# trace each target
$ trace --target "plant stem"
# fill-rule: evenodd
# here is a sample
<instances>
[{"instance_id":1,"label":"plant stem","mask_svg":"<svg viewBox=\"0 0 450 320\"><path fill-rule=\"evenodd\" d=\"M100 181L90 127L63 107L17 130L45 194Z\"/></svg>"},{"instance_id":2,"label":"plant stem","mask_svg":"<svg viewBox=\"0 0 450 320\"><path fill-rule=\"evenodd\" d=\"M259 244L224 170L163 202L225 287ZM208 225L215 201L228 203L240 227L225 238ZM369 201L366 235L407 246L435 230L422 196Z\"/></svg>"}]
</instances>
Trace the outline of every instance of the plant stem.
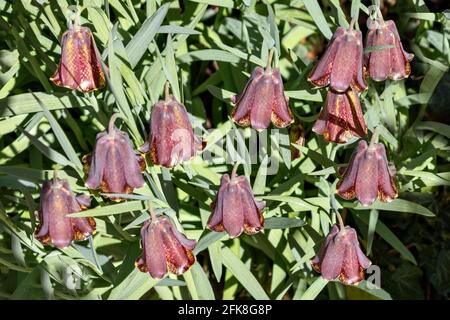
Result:
<instances>
[{"instance_id":1,"label":"plant stem","mask_svg":"<svg viewBox=\"0 0 450 320\"><path fill-rule=\"evenodd\" d=\"M369 148L373 148L373 147L377 142L378 144L379 132L379 127L376 127L375 130L374 130L370 141Z\"/></svg>"},{"instance_id":2,"label":"plant stem","mask_svg":"<svg viewBox=\"0 0 450 320\"><path fill-rule=\"evenodd\" d=\"M342 217L339 212L337 205L336 199L335 198L334 193L331 193L330 200L330 204L332 209L335 211L336 215L338 221L340 226L340 230L342 231L346 228L345 227Z\"/></svg>"},{"instance_id":3,"label":"plant stem","mask_svg":"<svg viewBox=\"0 0 450 320\"><path fill-rule=\"evenodd\" d=\"M151 220L152 223L156 222L157 217L153 209L151 202L151 200L148 200L148 210L150 214Z\"/></svg>"},{"instance_id":4,"label":"plant stem","mask_svg":"<svg viewBox=\"0 0 450 320\"><path fill-rule=\"evenodd\" d=\"M336 212L336 216L340 226L340 231L346 230L345 229L345 227L342 217L338 211L336 209L335 214Z\"/></svg>"},{"instance_id":5,"label":"plant stem","mask_svg":"<svg viewBox=\"0 0 450 320\"><path fill-rule=\"evenodd\" d=\"M240 164L240 162L236 162L232 170L231 177L232 181L236 176L237 170Z\"/></svg>"},{"instance_id":6,"label":"plant stem","mask_svg":"<svg viewBox=\"0 0 450 320\"><path fill-rule=\"evenodd\" d=\"M352 18L350 22L349 29L347 30L352 31L354 30L354 26L356 22L357 18L357 16L356 16Z\"/></svg>"},{"instance_id":7,"label":"plant stem","mask_svg":"<svg viewBox=\"0 0 450 320\"><path fill-rule=\"evenodd\" d=\"M383 27L385 26L385 22L381 11L380 7L377 7L377 14L379 19L381 23L382 28Z\"/></svg>"},{"instance_id":8,"label":"plant stem","mask_svg":"<svg viewBox=\"0 0 450 320\"><path fill-rule=\"evenodd\" d=\"M54 185L57 184L58 180L58 171L59 170L55 169L53 171L53 183Z\"/></svg>"},{"instance_id":9,"label":"plant stem","mask_svg":"<svg viewBox=\"0 0 450 320\"><path fill-rule=\"evenodd\" d=\"M271 66L274 54L275 48L271 48L269 51L268 59L267 60L266 71L271 71Z\"/></svg>"},{"instance_id":10,"label":"plant stem","mask_svg":"<svg viewBox=\"0 0 450 320\"><path fill-rule=\"evenodd\" d=\"M166 81L164 88L164 97L166 102L168 102L170 97L170 85L169 81Z\"/></svg>"},{"instance_id":11,"label":"plant stem","mask_svg":"<svg viewBox=\"0 0 450 320\"><path fill-rule=\"evenodd\" d=\"M114 130L115 122L118 117L120 117L121 116L117 113L116 113L112 115L109 121L108 128L108 133L109 135L113 135L114 134Z\"/></svg>"}]
</instances>

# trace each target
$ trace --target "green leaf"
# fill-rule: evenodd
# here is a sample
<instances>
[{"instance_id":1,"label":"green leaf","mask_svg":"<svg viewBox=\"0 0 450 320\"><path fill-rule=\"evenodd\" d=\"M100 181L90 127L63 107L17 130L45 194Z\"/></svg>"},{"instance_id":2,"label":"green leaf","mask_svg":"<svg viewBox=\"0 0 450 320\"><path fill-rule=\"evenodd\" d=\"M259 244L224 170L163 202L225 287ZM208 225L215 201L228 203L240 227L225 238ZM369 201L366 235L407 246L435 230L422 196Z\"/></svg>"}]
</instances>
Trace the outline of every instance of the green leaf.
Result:
<instances>
[{"instance_id":1,"label":"green leaf","mask_svg":"<svg viewBox=\"0 0 450 320\"><path fill-rule=\"evenodd\" d=\"M134 268L132 272L119 284L112 289L110 295L108 296L108 300L136 300L140 298L161 280L154 279L147 273L140 272L137 268Z\"/></svg>"},{"instance_id":2,"label":"green leaf","mask_svg":"<svg viewBox=\"0 0 450 320\"><path fill-rule=\"evenodd\" d=\"M41 92L35 92L33 93L25 93L9 96L0 100L0 117L9 117L15 115L25 114L39 112L43 111L40 106L39 101L49 110L53 110L71 108L83 108L91 106L89 99L75 96L75 95L64 93L55 93L49 94Z\"/></svg>"},{"instance_id":3,"label":"green leaf","mask_svg":"<svg viewBox=\"0 0 450 320\"><path fill-rule=\"evenodd\" d=\"M216 6L229 8L233 8L234 6L233 0L190 0L188 1L194 2Z\"/></svg>"},{"instance_id":4,"label":"green leaf","mask_svg":"<svg viewBox=\"0 0 450 320\"><path fill-rule=\"evenodd\" d=\"M212 288L208 278L201 266L200 266L198 262L195 262L193 266L191 267L190 272L191 272L194 283L197 290L198 298L201 300L213 300L215 299L214 292Z\"/></svg>"},{"instance_id":5,"label":"green leaf","mask_svg":"<svg viewBox=\"0 0 450 320\"><path fill-rule=\"evenodd\" d=\"M329 282L329 281L321 277L318 277L308 288L301 297L300 300L314 300L320 293L325 287Z\"/></svg>"},{"instance_id":6,"label":"green leaf","mask_svg":"<svg viewBox=\"0 0 450 320\"><path fill-rule=\"evenodd\" d=\"M422 121L424 122L419 122L415 127L416 129L425 130L429 130L445 136L446 137L450 139L450 126L443 123L430 121Z\"/></svg>"},{"instance_id":7,"label":"green leaf","mask_svg":"<svg viewBox=\"0 0 450 320\"><path fill-rule=\"evenodd\" d=\"M386 203L378 201L374 202L371 206L364 206L359 204L353 209L360 210L375 209L379 210L400 212L413 213L429 217L433 217L436 215L426 208L420 205L410 201L402 199L396 199L389 203ZM350 204L348 207L352 207Z\"/></svg>"},{"instance_id":8,"label":"green leaf","mask_svg":"<svg viewBox=\"0 0 450 320\"><path fill-rule=\"evenodd\" d=\"M367 249L366 254L370 256L372 246L377 223L378 221L379 214L378 210L376 210L372 209L371 211L370 209L370 216L368 225L367 242Z\"/></svg>"},{"instance_id":9,"label":"green leaf","mask_svg":"<svg viewBox=\"0 0 450 320\"><path fill-rule=\"evenodd\" d=\"M124 213L127 212L138 211L146 209L142 201L136 200L138 201L129 201L117 204L104 206L103 207L99 206L92 209L90 209L76 213L68 214L67 217L73 217L71 218L80 217L93 217L106 216Z\"/></svg>"},{"instance_id":10,"label":"green leaf","mask_svg":"<svg viewBox=\"0 0 450 320\"><path fill-rule=\"evenodd\" d=\"M135 68L138 63L146 51L151 42L158 31L169 9L170 3L166 3L159 8L152 16L145 20L142 26L126 46L126 50L129 61L132 68Z\"/></svg>"},{"instance_id":11,"label":"green leaf","mask_svg":"<svg viewBox=\"0 0 450 320\"><path fill-rule=\"evenodd\" d=\"M306 8L310 14L316 24L318 28L321 32L327 39L331 39L331 38L333 34L326 20L322 10L317 0L303 0L304 3Z\"/></svg>"},{"instance_id":12,"label":"green leaf","mask_svg":"<svg viewBox=\"0 0 450 320\"><path fill-rule=\"evenodd\" d=\"M301 227L307 224L302 220L293 218L279 217L270 217L265 220L264 228L267 229L284 229L300 227Z\"/></svg>"},{"instance_id":13,"label":"green leaf","mask_svg":"<svg viewBox=\"0 0 450 320\"><path fill-rule=\"evenodd\" d=\"M227 269L229 269L234 276L240 283L249 293L254 299L261 300L268 300L270 299L267 294L259 283L255 277L250 271L246 265L227 247L223 247L222 250L223 257L223 262Z\"/></svg>"},{"instance_id":14,"label":"green leaf","mask_svg":"<svg viewBox=\"0 0 450 320\"><path fill-rule=\"evenodd\" d=\"M226 234L225 232L219 232L221 233L215 232L209 232L199 240L194 250L193 251L195 255L209 247L212 244L220 240L227 235Z\"/></svg>"},{"instance_id":15,"label":"green leaf","mask_svg":"<svg viewBox=\"0 0 450 320\"><path fill-rule=\"evenodd\" d=\"M69 160L71 161L81 177L83 177L82 170L82 165L76 152L67 136L57 120L54 117L48 109L42 103L37 96L35 96L43 111L45 116L49 122L56 137L58 141L65 153Z\"/></svg>"},{"instance_id":16,"label":"green leaf","mask_svg":"<svg viewBox=\"0 0 450 320\"><path fill-rule=\"evenodd\" d=\"M396 250L401 254L403 258L417 265L417 263L414 257L408 249L386 225L378 219L376 225L375 231L388 243ZM373 222L372 219L365 214L361 213L356 213L355 216L358 219L368 225Z\"/></svg>"}]
</instances>

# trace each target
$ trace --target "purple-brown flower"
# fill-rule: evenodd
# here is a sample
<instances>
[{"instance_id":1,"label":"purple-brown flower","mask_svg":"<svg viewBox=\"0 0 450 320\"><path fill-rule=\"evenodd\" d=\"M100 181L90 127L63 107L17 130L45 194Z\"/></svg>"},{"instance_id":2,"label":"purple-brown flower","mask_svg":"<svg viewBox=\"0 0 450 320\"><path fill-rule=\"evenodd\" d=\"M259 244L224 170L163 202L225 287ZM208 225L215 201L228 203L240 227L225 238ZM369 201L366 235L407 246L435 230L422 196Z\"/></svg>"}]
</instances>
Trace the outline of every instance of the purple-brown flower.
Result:
<instances>
[{"instance_id":1,"label":"purple-brown flower","mask_svg":"<svg viewBox=\"0 0 450 320\"><path fill-rule=\"evenodd\" d=\"M356 232L354 229L348 226L339 228L338 225L334 225L332 229L326 238L324 244L316 255L311 261L311 263L315 271L320 273L324 279L331 280L338 278L343 283L349 285L356 284L364 279L364 270L370 266L371 262L364 254L360 248Z\"/></svg>"},{"instance_id":2,"label":"purple-brown flower","mask_svg":"<svg viewBox=\"0 0 450 320\"><path fill-rule=\"evenodd\" d=\"M101 57L96 46L92 33L89 28L80 26L75 22L63 35L61 41L61 56L58 68L55 73L50 79L55 85L83 92L89 92L104 87L106 82L104 73L101 66ZM109 71L105 65L107 72Z\"/></svg>"},{"instance_id":3,"label":"purple-brown flower","mask_svg":"<svg viewBox=\"0 0 450 320\"><path fill-rule=\"evenodd\" d=\"M389 166L384 145L381 143L375 143L373 139L369 146L366 141L361 140L353 153L347 168L337 185L337 193L344 199L349 200L357 198L362 205L371 205L375 200L379 199L383 202L390 202L398 196L394 174Z\"/></svg>"},{"instance_id":4,"label":"purple-brown flower","mask_svg":"<svg viewBox=\"0 0 450 320\"><path fill-rule=\"evenodd\" d=\"M309 76L309 81L316 86L321 87L330 85L330 88L336 92L346 92L351 85L358 91L366 90L367 85L363 77L363 47L361 31L354 30L353 26L356 19L352 19L348 31L342 27L338 27L329 43L327 48L324 54Z\"/></svg>"},{"instance_id":5,"label":"purple-brown flower","mask_svg":"<svg viewBox=\"0 0 450 320\"><path fill-rule=\"evenodd\" d=\"M197 150L202 150L202 143L195 135L186 110L185 106L179 102L173 95L169 94L168 86L166 83L165 100L159 100L152 109L150 127L150 135L149 139L139 150L144 153L150 153L153 164L159 165L170 168L189 160L196 155Z\"/></svg>"},{"instance_id":6,"label":"purple-brown flower","mask_svg":"<svg viewBox=\"0 0 450 320\"><path fill-rule=\"evenodd\" d=\"M149 273L152 277L157 279L161 278L168 272L178 275L180 275L187 271L195 262L195 257L192 252L197 241L188 239L181 233L176 228L170 218L166 216L156 216L152 213L152 218L145 222L141 230L141 240L143 251L142 256L136 260L136 265L140 271Z\"/></svg>"},{"instance_id":7,"label":"purple-brown flower","mask_svg":"<svg viewBox=\"0 0 450 320\"><path fill-rule=\"evenodd\" d=\"M355 136L364 137L367 133L367 127L362 112L358 94L352 87L345 93L334 92L331 88L328 92L325 104L319 116L312 129L315 133L323 135L325 140L340 143L345 143L351 138Z\"/></svg>"},{"instance_id":8,"label":"purple-brown flower","mask_svg":"<svg viewBox=\"0 0 450 320\"><path fill-rule=\"evenodd\" d=\"M60 248L64 248L70 245L73 240L84 240L89 236L95 233L96 227L95 221L92 217L72 218L66 216L66 214L80 212L90 206L90 197L85 195L75 197L66 179L58 179L55 172L53 179L45 181L42 188L40 198L40 209L38 213L39 223L35 231L35 237L45 245L52 244L56 247Z\"/></svg>"},{"instance_id":9,"label":"purple-brown flower","mask_svg":"<svg viewBox=\"0 0 450 320\"><path fill-rule=\"evenodd\" d=\"M251 125L251 127L257 130L267 129L271 122L277 127L282 128L286 127L294 121L291 111L288 105L288 99L284 93L283 83L280 72L278 68L271 69L271 57L274 51L271 51L266 69L259 67L255 68L244 90L239 97L233 97L231 101L235 102L235 107L232 112L232 117L233 121L244 127Z\"/></svg>"},{"instance_id":10,"label":"purple-brown flower","mask_svg":"<svg viewBox=\"0 0 450 320\"><path fill-rule=\"evenodd\" d=\"M143 157L135 152L131 141L127 133L118 129L114 124L118 115L116 114L111 117L107 132L106 130L97 134L95 148L93 154L82 158L85 164L85 168L88 173L88 178L85 184L90 189L100 189L106 193L132 193L133 189L142 187L144 183L142 172L145 168L145 161Z\"/></svg>"},{"instance_id":11,"label":"purple-brown flower","mask_svg":"<svg viewBox=\"0 0 450 320\"><path fill-rule=\"evenodd\" d=\"M231 177L227 174L222 175L221 184L216 199L211 205L213 212L208 221L207 227L212 230L218 232L226 231L231 238L238 237L243 231L250 236L262 230L264 226L264 218L261 212L265 206L265 202L256 201L253 194L252 189L249 182L245 176L239 176L236 174L237 164L232 171Z\"/></svg>"},{"instance_id":12,"label":"purple-brown flower","mask_svg":"<svg viewBox=\"0 0 450 320\"><path fill-rule=\"evenodd\" d=\"M415 55L408 53L404 50L395 24L392 20L384 21L380 13L380 19L371 23L369 31L366 38L366 48L372 47L372 50L364 55L364 64L368 73L373 80L378 81L383 81L387 79L400 80L408 77L411 71L410 62Z\"/></svg>"}]
</instances>

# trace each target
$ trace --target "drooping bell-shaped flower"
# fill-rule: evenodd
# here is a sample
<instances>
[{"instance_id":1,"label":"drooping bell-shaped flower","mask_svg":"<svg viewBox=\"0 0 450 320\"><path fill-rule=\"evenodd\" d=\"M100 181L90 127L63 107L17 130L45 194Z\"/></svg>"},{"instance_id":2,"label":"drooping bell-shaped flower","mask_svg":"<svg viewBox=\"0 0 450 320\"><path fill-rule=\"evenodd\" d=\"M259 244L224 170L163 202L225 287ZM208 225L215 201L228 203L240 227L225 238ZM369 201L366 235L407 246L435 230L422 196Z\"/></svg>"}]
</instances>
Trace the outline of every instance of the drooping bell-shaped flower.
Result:
<instances>
[{"instance_id":1,"label":"drooping bell-shaped flower","mask_svg":"<svg viewBox=\"0 0 450 320\"><path fill-rule=\"evenodd\" d=\"M278 68L271 68L271 63L273 52L271 50L266 68L256 67L253 72L244 90L239 97L233 97L232 101L236 104L232 112L232 117L233 121L244 127L251 125L251 127L257 130L263 130L268 128L271 122L277 127L282 128L286 127L294 121L291 111L288 105L288 99L284 92L283 82Z\"/></svg>"},{"instance_id":2,"label":"drooping bell-shaped flower","mask_svg":"<svg viewBox=\"0 0 450 320\"><path fill-rule=\"evenodd\" d=\"M192 252L197 241L188 239L181 233L177 229L169 217L160 215L158 216L151 212L153 217L145 222L141 230L141 242L143 250L142 256L136 260L136 265L140 271L149 273L152 277L157 279L161 278L168 272L178 275L180 275L187 271L195 262L195 257Z\"/></svg>"},{"instance_id":3,"label":"drooping bell-shaped flower","mask_svg":"<svg viewBox=\"0 0 450 320\"><path fill-rule=\"evenodd\" d=\"M179 102L173 95L169 93L168 83L166 83L165 92L165 100L158 101L152 110L150 125L150 135L149 139L139 150L144 153L150 153L153 164L159 165L170 168L189 160L196 155L197 150L201 150L202 146L201 142L195 135L186 110L185 106Z\"/></svg>"},{"instance_id":4,"label":"drooping bell-shaped flower","mask_svg":"<svg viewBox=\"0 0 450 320\"><path fill-rule=\"evenodd\" d=\"M146 167L144 158L133 150L133 145L127 133L118 129L114 123L118 116L117 113L110 118L108 129L97 134L95 148L93 154L82 158L85 165L85 169L88 173L88 178L85 184L90 189L100 189L106 193L132 193L133 189L142 187L144 183L142 172Z\"/></svg>"},{"instance_id":5,"label":"drooping bell-shaped flower","mask_svg":"<svg viewBox=\"0 0 450 320\"><path fill-rule=\"evenodd\" d=\"M324 279L331 280L338 278L343 283L349 285L356 284L364 279L364 270L370 266L371 262L364 254L361 250L359 244L356 231L350 227L342 224L339 229L338 225L334 225L332 229L325 239L325 242L317 254L311 261L311 263L315 271L320 273Z\"/></svg>"},{"instance_id":6,"label":"drooping bell-shaped flower","mask_svg":"<svg viewBox=\"0 0 450 320\"><path fill-rule=\"evenodd\" d=\"M337 193L343 198L349 200L357 198L362 205L369 205L378 199L383 202L390 202L398 196L393 170L389 166L384 145L381 143L376 143L377 133L375 132L369 146L365 140L361 140L353 153L347 168L337 185Z\"/></svg>"},{"instance_id":7,"label":"drooping bell-shaped flower","mask_svg":"<svg viewBox=\"0 0 450 320\"><path fill-rule=\"evenodd\" d=\"M374 19L370 24L366 39L366 49L371 49L364 56L364 64L368 73L373 80L378 81L383 81L387 79L398 80L403 79L408 77L411 71L410 62L415 55L406 52L403 48L398 31L393 20L384 21L380 10L377 9L378 19Z\"/></svg>"},{"instance_id":8,"label":"drooping bell-shaped flower","mask_svg":"<svg viewBox=\"0 0 450 320\"><path fill-rule=\"evenodd\" d=\"M351 138L355 136L364 137L367 133L367 127L362 112L358 94L352 87L345 93L334 92L331 88L328 92L325 104L319 116L312 129L315 133L323 135L325 140L340 143L345 143Z\"/></svg>"},{"instance_id":9,"label":"drooping bell-shaped flower","mask_svg":"<svg viewBox=\"0 0 450 320\"><path fill-rule=\"evenodd\" d=\"M262 230L264 226L264 218L261 212L265 206L265 202L256 201L253 194L252 189L249 182L245 176L238 176L236 172L238 165L235 165L231 174L231 178L227 173L222 176L221 183L216 199L212 204L212 213L207 223L207 227L212 230L218 232L226 231L231 238L238 237L243 232L249 235L252 235Z\"/></svg>"},{"instance_id":10,"label":"drooping bell-shaped flower","mask_svg":"<svg viewBox=\"0 0 450 320\"><path fill-rule=\"evenodd\" d=\"M96 46L91 30L87 27L83 27L79 25L79 15L75 21L63 35L61 41L61 56L58 68L55 73L50 79L55 85L83 92L90 92L104 87L106 83L105 76L101 66L101 57ZM106 71L109 72L106 66L105 64Z\"/></svg>"},{"instance_id":11,"label":"drooping bell-shaped flower","mask_svg":"<svg viewBox=\"0 0 450 320\"><path fill-rule=\"evenodd\" d=\"M41 242L46 245L51 244L59 248L64 248L70 245L73 240L84 240L89 236L95 233L96 227L95 220L91 217L71 218L66 216L67 214L79 212L86 209L90 206L90 197L85 195L75 197L66 179L58 179L55 172L52 180L44 181L40 197L40 209L38 213L39 223L35 231L35 237Z\"/></svg>"},{"instance_id":12,"label":"drooping bell-shaped flower","mask_svg":"<svg viewBox=\"0 0 450 320\"><path fill-rule=\"evenodd\" d=\"M351 84L357 91L362 91L366 89L367 85L363 77L363 47L361 31L354 30L353 26L355 22L355 17L351 22L348 30L342 27L338 27L328 45L326 51L312 71L309 77L309 81L316 86L323 87L330 85L330 88L336 92L347 92Z\"/></svg>"}]
</instances>

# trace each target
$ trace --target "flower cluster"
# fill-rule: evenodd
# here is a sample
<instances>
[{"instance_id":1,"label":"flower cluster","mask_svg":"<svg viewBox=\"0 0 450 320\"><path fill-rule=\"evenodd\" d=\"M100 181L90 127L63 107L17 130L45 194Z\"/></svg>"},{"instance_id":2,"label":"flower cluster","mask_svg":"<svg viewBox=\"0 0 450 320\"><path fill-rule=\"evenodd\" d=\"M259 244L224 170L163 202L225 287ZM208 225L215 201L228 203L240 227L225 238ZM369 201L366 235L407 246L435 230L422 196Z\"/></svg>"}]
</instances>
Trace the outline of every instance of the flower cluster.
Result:
<instances>
[{"instance_id":1,"label":"flower cluster","mask_svg":"<svg viewBox=\"0 0 450 320\"><path fill-rule=\"evenodd\" d=\"M410 73L410 61L414 55L404 52L394 21L384 21L378 8L377 18L369 20L370 25L366 40L366 53L363 55L362 33L353 29L356 18L352 19L348 30L339 27L334 34L323 56L311 72L309 81L317 87L328 87L325 105L313 127L313 131L324 136L325 140L340 143L347 143L351 137L364 137L367 133L367 127L364 120L359 97L360 93L367 88L366 76L375 81L382 81L388 79L397 80L406 78ZM374 131L369 145L365 140L361 140L352 155L350 161L337 185L337 194L344 199L349 200L356 198L364 206L370 205L378 199L384 202L392 201L398 195L395 178L395 168L389 167L385 146L378 142L378 130ZM345 284L356 284L364 278L363 270L372 265L359 247L356 231L349 227L345 227L338 212L336 213L341 223L339 228L336 224L332 229L319 252L311 261L313 268L326 279L333 280L337 278Z\"/></svg>"},{"instance_id":2,"label":"flower cluster","mask_svg":"<svg viewBox=\"0 0 450 320\"><path fill-rule=\"evenodd\" d=\"M363 53L362 32L354 29L355 19L351 21L349 28L338 27L323 56L311 72L308 80L317 87L328 87L325 104L312 130L328 141L345 144L353 137L367 136L367 127L363 115L359 96L368 86L366 80L368 76L376 81L403 79L411 73L409 62L413 56L404 51L394 21L384 21L380 14L372 23L366 41L367 53ZM166 82L164 100L158 101L151 111L149 139L136 151L127 132L120 130L115 124L118 114L111 115L107 129L97 134L93 153L82 157L87 178L84 186L92 190L100 190L107 199L121 201L129 194L145 185L143 172L146 168L145 154L149 153L152 164L172 168L193 158L202 147L202 143L194 134L186 107L170 91ZM234 105L231 116L233 121L242 126L250 126L259 131L267 129L271 123L282 129L294 123L290 131L290 138L297 146L304 143L303 128L291 111L279 68L271 66L274 50L270 50L266 68L256 67L241 94L232 98ZM34 236L43 243L65 248L74 240L84 240L95 232L95 220L91 217L71 217L66 215L79 212L90 206L90 198L86 196L74 197L67 180L57 178L55 174L52 180L45 181L42 188L39 223ZM370 144L361 139L337 185L337 193L343 198L349 200L356 198L363 205L369 205L378 199L385 202L393 200L397 195L394 170L389 166L384 145L378 142L378 134L374 131ZM142 225L141 234L142 256L136 260L136 267L143 272L147 272L154 278L163 278L168 272L178 275L188 270L195 262L194 249L197 241L186 238L175 226L174 221L166 215L158 215L149 207L151 217ZM244 234L253 235L263 230L265 202L256 200L248 178L237 174L237 163L230 174L222 175L219 189L211 206L211 213L206 226L214 232L226 232L231 239ZM103 63L90 30L76 22L62 36L61 57L58 68L51 80L57 85L86 93L104 87L107 81L109 69ZM332 280L337 278L345 284L355 284L363 279L363 271L372 264L360 250L356 230L344 225L338 213L340 226L334 224L323 245L311 262L314 269L326 279ZM296 150L292 157L301 156Z\"/></svg>"}]
</instances>

